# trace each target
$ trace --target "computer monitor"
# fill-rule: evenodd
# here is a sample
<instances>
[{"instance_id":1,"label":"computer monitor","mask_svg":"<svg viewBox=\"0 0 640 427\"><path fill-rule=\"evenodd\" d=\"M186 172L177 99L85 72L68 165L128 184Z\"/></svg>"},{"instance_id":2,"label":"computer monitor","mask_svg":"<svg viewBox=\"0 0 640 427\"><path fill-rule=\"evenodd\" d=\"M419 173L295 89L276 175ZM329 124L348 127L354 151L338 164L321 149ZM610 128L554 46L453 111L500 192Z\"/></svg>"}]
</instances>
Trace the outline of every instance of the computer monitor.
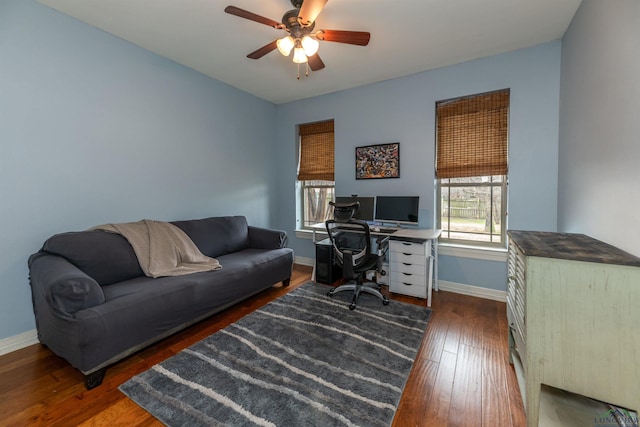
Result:
<instances>
[{"instance_id":1,"label":"computer monitor","mask_svg":"<svg viewBox=\"0 0 640 427\"><path fill-rule=\"evenodd\" d=\"M347 203L357 201L361 204L360 205L358 210L352 218L365 221L374 221L374 215L375 197L359 197L349 196L345 197L344 196L340 197L336 197L336 203Z\"/></svg>"},{"instance_id":2,"label":"computer monitor","mask_svg":"<svg viewBox=\"0 0 640 427\"><path fill-rule=\"evenodd\" d=\"M418 225L419 201L419 196L376 196L375 221L379 222L401 224Z\"/></svg>"}]
</instances>

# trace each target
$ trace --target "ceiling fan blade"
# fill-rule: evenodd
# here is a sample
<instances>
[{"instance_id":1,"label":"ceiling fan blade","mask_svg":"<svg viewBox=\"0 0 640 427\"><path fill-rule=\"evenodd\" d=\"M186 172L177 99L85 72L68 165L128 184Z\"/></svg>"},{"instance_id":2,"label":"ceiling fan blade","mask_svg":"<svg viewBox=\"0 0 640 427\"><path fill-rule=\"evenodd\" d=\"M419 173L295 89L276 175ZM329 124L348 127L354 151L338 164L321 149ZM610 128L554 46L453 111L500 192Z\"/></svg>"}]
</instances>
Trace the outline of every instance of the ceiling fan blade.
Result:
<instances>
[{"instance_id":1,"label":"ceiling fan blade","mask_svg":"<svg viewBox=\"0 0 640 427\"><path fill-rule=\"evenodd\" d=\"M266 45L247 55L248 58L253 59L258 59L269 53L277 48L277 40L274 40L274 41Z\"/></svg>"},{"instance_id":2,"label":"ceiling fan blade","mask_svg":"<svg viewBox=\"0 0 640 427\"><path fill-rule=\"evenodd\" d=\"M328 0L304 0L298 14L298 18L300 22L303 26L307 26L313 23L316 19L323 9Z\"/></svg>"},{"instance_id":3,"label":"ceiling fan blade","mask_svg":"<svg viewBox=\"0 0 640 427\"><path fill-rule=\"evenodd\" d=\"M353 31L331 30L321 30L317 32L316 37L320 40L342 43L364 46L367 46L370 40L370 32Z\"/></svg>"},{"instance_id":4,"label":"ceiling fan blade","mask_svg":"<svg viewBox=\"0 0 640 427\"><path fill-rule=\"evenodd\" d=\"M223 10L227 13L246 19L276 28L282 28L283 24L274 20L267 18L234 6L228 6Z\"/></svg>"},{"instance_id":5,"label":"ceiling fan blade","mask_svg":"<svg viewBox=\"0 0 640 427\"><path fill-rule=\"evenodd\" d=\"M308 64L312 71L317 71L322 69L325 68L325 65L317 53L307 58L309 59L308 60Z\"/></svg>"}]
</instances>

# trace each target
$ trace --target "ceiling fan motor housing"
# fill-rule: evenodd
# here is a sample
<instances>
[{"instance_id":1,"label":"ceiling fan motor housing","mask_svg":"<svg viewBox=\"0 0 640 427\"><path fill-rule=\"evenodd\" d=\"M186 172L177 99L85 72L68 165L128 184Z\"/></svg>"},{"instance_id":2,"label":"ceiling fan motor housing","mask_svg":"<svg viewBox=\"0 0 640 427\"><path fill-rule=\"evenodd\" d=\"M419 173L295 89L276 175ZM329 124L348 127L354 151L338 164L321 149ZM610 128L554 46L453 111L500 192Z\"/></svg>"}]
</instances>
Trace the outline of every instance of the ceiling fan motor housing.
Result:
<instances>
[{"instance_id":1,"label":"ceiling fan motor housing","mask_svg":"<svg viewBox=\"0 0 640 427\"><path fill-rule=\"evenodd\" d=\"M302 26L298 19L299 9L293 9L288 11L283 15L282 20L283 24L290 33L292 37L297 38L301 38L308 34L312 32L315 26L315 22L313 22L308 26Z\"/></svg>"}]
</instances>

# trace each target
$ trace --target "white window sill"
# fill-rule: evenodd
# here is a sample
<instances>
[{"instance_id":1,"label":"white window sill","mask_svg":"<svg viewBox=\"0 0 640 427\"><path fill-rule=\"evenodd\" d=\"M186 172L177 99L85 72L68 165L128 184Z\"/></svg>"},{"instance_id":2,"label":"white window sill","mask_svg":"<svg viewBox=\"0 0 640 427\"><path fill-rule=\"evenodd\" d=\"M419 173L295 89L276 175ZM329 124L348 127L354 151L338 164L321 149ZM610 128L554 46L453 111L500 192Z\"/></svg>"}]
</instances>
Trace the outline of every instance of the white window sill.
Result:
<instances>
[{"instance_id":1,"label":"white window sill","mask_svg":"<svg viewBox=\"0 0 640 427\"><path fill-rule=\"evenodd\" d=\"M300 238L305 239L313 240L314 236L314 232L311 230L303 229L299 229L295 231L296 237ZM324 231L316 231L315 233L315 237L316 241L322 240L328 237L328 234Z\"/></svg>"},{"instance_id":2,"label":"white window sill","mask_svg":"<svg viewBox=\"0 0 640 427\"><path fill-rule=\"evenodd\" d=\"M458 244L440 243L438 246L438 251L439 255L476 259L500 262L506 262L508 257L506 248L493 248L485 247L467 246Z\"/></svg>"}]
</instances>

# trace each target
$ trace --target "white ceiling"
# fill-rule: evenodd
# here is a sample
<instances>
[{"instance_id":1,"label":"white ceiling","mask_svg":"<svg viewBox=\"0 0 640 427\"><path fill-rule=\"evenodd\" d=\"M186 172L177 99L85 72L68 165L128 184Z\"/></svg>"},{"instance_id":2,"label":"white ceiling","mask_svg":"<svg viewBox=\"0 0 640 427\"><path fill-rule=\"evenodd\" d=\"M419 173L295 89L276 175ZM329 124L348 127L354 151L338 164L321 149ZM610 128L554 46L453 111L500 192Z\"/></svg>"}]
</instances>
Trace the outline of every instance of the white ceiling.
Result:
<instances>
[{"instance_id":1,"label":"white ceiling","mask_svg":"<svg viewBox=\"0 0 640 427\"><path fill-rule=\"evenodd\" d=\"M297 66L275 50L258 60L247 59L247 54L284 35L284 31L224 13L224 7L232 5L277 21L292 7L288 0L38 0L44 4L128 41L263 99L279 104L420 72L534 45L561 38L582 0L329 0L316 22L316 29L367 31L371 33L371 41L367 47L321 41L319 54L327 67L296 80Z\"/></svg>"}]
</instances>

